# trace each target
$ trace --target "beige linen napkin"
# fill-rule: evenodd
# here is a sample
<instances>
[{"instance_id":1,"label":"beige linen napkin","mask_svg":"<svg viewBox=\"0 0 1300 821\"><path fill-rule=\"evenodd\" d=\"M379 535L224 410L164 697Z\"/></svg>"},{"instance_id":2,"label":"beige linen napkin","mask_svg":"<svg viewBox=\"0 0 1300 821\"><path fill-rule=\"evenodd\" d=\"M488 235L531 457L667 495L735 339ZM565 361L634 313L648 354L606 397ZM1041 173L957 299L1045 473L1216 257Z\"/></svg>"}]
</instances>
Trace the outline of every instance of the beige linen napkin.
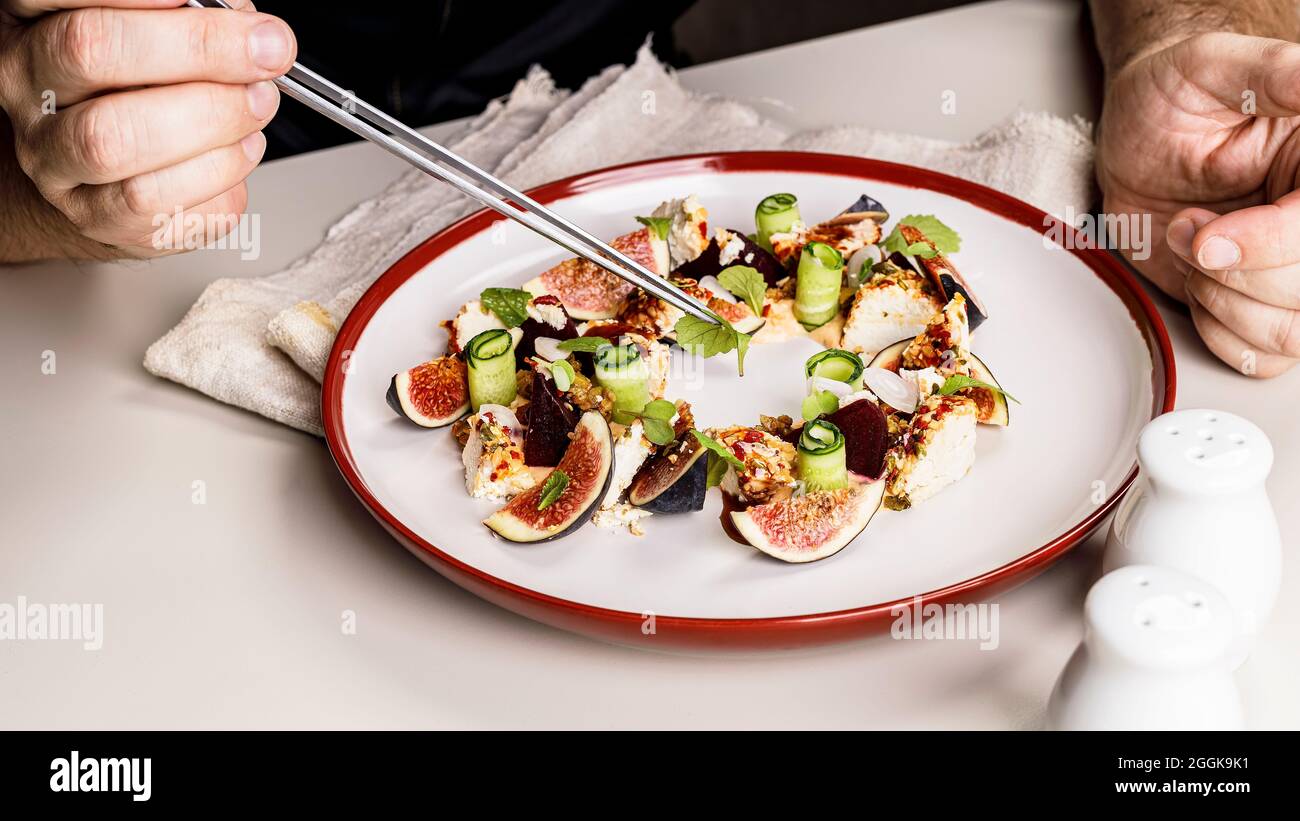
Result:
<instances>
[{"instance_id":1,"label":"beige linen napkin","mask_svg":"<svg viewBox=\"0 0 1300 821\"><path fill-rule=\"evenodd\" d=\"M1027 112L965 144L850 127L793 133L735 100L690 92L644 47L633 66L609 68L572 93L558 90L545 72L535 68L503 102L496 102L449 143L453 149L481 167L524 189L583 171L637 159L714 150L781 149L833 152L908 163L970 179L1003 191L1057 215L1086 213L1092 199L1090 125ZM318 248L282 271L259 279L221 279L211 284L179 324L147 350L144 365L151 372L309 433L321 435L319 382L338 327L367 287L397 258L431 234L476 208L466 197L413 170L333 225Z\"/></svg>"}]
</instances>

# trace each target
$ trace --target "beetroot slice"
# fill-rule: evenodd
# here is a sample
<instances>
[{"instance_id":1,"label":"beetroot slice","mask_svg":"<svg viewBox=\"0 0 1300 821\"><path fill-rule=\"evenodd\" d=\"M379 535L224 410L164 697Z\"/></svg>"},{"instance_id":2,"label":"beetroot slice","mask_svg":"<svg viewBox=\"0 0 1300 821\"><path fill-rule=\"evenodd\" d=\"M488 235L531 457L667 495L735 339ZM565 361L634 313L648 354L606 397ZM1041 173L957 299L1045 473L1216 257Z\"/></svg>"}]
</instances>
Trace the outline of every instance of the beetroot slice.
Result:
<instances>
[{"instance_id":1,"label":"beetroot slice","mask_svg":"<svg viewBox=\"0 0 1300 821\"><path fill-rule=\"evenodd\" d=\"M537 373L532 381L531 399L527 407L528 424L524 439L524 462L529 466L552 467L558 465L570 441L569 435L577 426L578 414L556 389L553 381Z\"/></svg>"},{"instance_id":2,"label":"beetroot slice","mask_svg":"<svg viewBox=\"0 0 1300 821\"><path fill-rule=\"evenodd\" d=\"M716 238L711 239L705 250L696 258L679 266L672 274L676 277L685 277L698 281L705 276L716 276L725 268L737 265L752 267L762 275L770 287L789 273L773 255L751 240L742 232L732 230L731 234L740 238L744 246L735 260L724 265L721 262L721 249Z\"/></svg>"},{"instance_id":3,"label":"beetroot slice","mask_svg":"<svg viewBox=\"0 0 1300 821\"><path fill-rule=\"evenodd\" d=\"M879 479L883 473L887 444L887 419L882 409L874 402L867 399L860 399L842 407L825 418L837 426L845 436L846 466L849 471L872 480Z\"/></svg>"}]
</instances>

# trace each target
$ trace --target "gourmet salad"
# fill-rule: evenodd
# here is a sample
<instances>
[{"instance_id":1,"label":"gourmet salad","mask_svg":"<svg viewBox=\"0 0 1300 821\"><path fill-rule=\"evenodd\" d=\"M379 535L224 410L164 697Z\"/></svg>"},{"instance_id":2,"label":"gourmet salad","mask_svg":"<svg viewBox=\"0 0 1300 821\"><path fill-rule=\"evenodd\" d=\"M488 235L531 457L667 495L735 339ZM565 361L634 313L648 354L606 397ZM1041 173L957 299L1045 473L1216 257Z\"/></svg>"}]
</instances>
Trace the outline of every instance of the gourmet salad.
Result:
<instances>
[{"instance_id":1,"label":"gourmet salad","mask_svg":"<svg viewBox=\"0 0 1300 821\"><path fill-rule=\"evenodd\" d=\"M510 542L529 543L560 538L587 524L642 535L652 515L687 515L701 510L712 487L723 495L722 526L731 538L787 562L811 562L837 553L861 533L881 507L904 512L967 475L974 462L977 425L1008 425L1008 395L970 347L970 337L988 315L948 257L961 247L958 234L931 215L906 215L884 234L891 217L880 203L865 195L840 214L808 225L793 194L767 196L756 208L754 230L709 229L707 211L694 196L664 202L639 221L640 227L613 240L613 246L700 300L724 321L717 325L692 317L581 258L567 259L520 287L489 287L443 324L449 336L446 354L393 376L386 399L399 416L423 428L448 427L461 448L467 494L503 503L484 524ZM798 408L756 408L729 426L699 429L688 403L666 395L672 356L736 354L740 375L750 344L780 343L805 334L826 346L804 366L805 397Z\"/></svg>"}]
</instances>

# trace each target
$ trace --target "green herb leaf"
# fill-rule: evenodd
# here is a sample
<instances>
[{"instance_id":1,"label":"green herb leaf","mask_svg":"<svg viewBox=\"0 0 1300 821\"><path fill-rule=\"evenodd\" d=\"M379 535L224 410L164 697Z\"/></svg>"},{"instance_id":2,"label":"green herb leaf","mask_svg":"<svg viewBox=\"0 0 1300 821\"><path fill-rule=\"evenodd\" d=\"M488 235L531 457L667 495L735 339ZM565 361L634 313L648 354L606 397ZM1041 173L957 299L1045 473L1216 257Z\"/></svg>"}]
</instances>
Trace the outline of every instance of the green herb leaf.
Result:
<instances>
[{"instance_id":1,"label":"green herb leaf","mask_svg":"<svg viewBox=\"0 0 1300 821\"><path fill-rule=\"evenodd\" d=\"M649 217L637 216L635 219L640 223L648 227L653 230L660 240L667 240L672 223L672 219L668 217Z\"/></svg>"},{"instance_id":2,"label":"green herb leaf","mask_svg":"<svg viewBox=\"0 0 1300 821\"><path fill-rule=\"evenodd\" d=\"M756 316L761 316L766 293L766 282L762 275L753 267L737 265L733 265L725 269L718 274L717 279L722 286L745 302Z\"/></svg>"},{"instance_id":3,"label":"green herb leaf","mask_svg":"<svg viewBox=\"0 0 1300 821\"><path fill-rule=\"evenodd\" d=\"M719 486L729 466L728 462L712 452L706 455L707 462L706 489Z\"/></svg>"},{"instance_id":4,"label":"green herb leaf","mask_svg":"<svg viewBox=\"0 0 1300 821\"><path fill-rule=\"evenodd\" d=\"M645 437L655 444L662 446L672 444L675 439L674 429L669 422L656 418L642 415L641 419Z\"/></svg>"},{"instance_id":5,"label":"green herb leaf","mask_svg":"<svg viewBox=\"0 0 1300 821\"><path fill-rule=\"evenodd\" d=\"M981 388L994 391L1019 404L1019 400L999 387L962 374L955 374L948 377L938 391L939 395L951 395L968 388Z\"/></svg>"},{"instance_id":6,"label":"green herb leaf","mask_svg":"<svg viewBox=\"0 0 1300 821\"><path fill-rule=\"evenodd\" d=\"M835 394L829 391L819 391L805 398L802 404L801 413L804 420L810 422L825 414L834 413L839 407L839 399Z\"/></svg>"},{"instance_id":7,"label":"green herb leaf","mask_svg":"<svg viewBox=\"0 0 1300 821\"><path fill-rule=\"evenodd\" d=\"M570 478L563 470L556 468L547 477L543 485L537 508L539 511L544 510L557 501L567 488L570 482Z\"/></svg>"},{"instance_id":8,"label":"green herb leaf","mask_svg":"<svg viewBox=\"0 0 1300 821\"><path fill-rule=\"evenodd\" d=\"M518 289L495 287L484 289L480 296L481 303L494 314L509 328L519 327L528 317L526 309L532 296L529 292Z\"/></svg>"},{"instance_id":9,"label":"green herb leaf","mask_svg":"<svg viewBox=\"0 0 1300 821\"><path fill-rule=\"evenodd\" d=\"M691 432L701 444L722 459L731 466L743 469L744 465L726 446L709 436L693 428Z\"/></svg>"},{"instance_id":10,"label":"green herb leaf","mask_svg":"<svg viewBox=\"0 0 1300 821\"><path fill-rule=\"evenodd\" d=\"M910 255L925 258L934 257L936 253L951 254L960 251L961 239L957 233L932 215L909 215L900 219L892 231L880 245L886 253L900 252ZM909 225L919 230L935 245L932 249L928 243L917 243L909 244L903 237L898 227L902 225Z\"/></svg>"},{"instance_id":11,"label":"green herb leaf","mask_svg":"<svg viewBox=\"0 0 1300 821\"><path fill-rule=\"evenodd\" d=\"M608 338L597 336L585 336L561 341L557 347L561 350L572 352L594 353L602 347L612 345Z\"/></svg>"},{"instance_id":12,"label":"green herb leaf","mask_svg":"<svg viewBox=\"0 0 1300 821\"><path fill-rule=\"evenodd\" d=\"M707 358L737 349L739 374L743 376L744 358L750 342L749 336L736 330L724 320L718 324L711 323L688 314L678 320L674 328L676 334L678 345L689 352L697 353Z\"/></svg>"},{"instance_id":13,"label":"green herb leaf","mask_svg":"<svg viewBox=\"0 0 1300 821\"><path fill-rule=\"evenodd\" d=\"M664 399L655 399L645 405L640 414L644 418L649 418L669 422L676 416L677 412L676 405L671 401Z\"/></svg>"}]
</instances>

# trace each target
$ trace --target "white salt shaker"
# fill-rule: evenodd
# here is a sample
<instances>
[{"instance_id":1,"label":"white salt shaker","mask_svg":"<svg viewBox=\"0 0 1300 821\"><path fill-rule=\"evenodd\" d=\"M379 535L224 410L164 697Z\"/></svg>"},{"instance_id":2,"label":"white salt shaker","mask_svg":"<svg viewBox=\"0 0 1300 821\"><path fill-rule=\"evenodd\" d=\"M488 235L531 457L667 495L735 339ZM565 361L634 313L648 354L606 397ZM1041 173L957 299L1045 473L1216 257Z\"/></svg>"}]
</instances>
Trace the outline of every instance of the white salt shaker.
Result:
<instances>
[{"instance_id":1,"label":"white salt shaker","mask_svg":"<svg viewBox=\"0 0 1300 821\"><path fill-rule=\"evenodd\" d=\"M1202 409L1174 411L1154 419L1142 430L1138 445L1139 478L1116 512L1103 559L1103 572L1135 564L1181 569L1216 586L1233 606L1236 638L1232 656L1236 664L1246 659L1255 633L1267 621L1280 588L1282 551L1278 524L1264 486L1274 460L1270 439L1255 424L1230 413Z\"/></svg>"},{"instance_id":2,"label":"white salt shaker","mask_svg":"<svg viewBox=\"0 0 1300 821\"><path fill-rule=\"evenodd\" d=\"M1243 728L1243 718L1239 694L1232 676L1231 651L1235 636L1234 615L1226 597L1211 585L1187 573L1168 568L1134 565L1107 574L1092 587L1085 600L1085 637L1058 679L1048 705L1048 728L1060 730L1215 730Z\"/></svg>"}]
</instances>

